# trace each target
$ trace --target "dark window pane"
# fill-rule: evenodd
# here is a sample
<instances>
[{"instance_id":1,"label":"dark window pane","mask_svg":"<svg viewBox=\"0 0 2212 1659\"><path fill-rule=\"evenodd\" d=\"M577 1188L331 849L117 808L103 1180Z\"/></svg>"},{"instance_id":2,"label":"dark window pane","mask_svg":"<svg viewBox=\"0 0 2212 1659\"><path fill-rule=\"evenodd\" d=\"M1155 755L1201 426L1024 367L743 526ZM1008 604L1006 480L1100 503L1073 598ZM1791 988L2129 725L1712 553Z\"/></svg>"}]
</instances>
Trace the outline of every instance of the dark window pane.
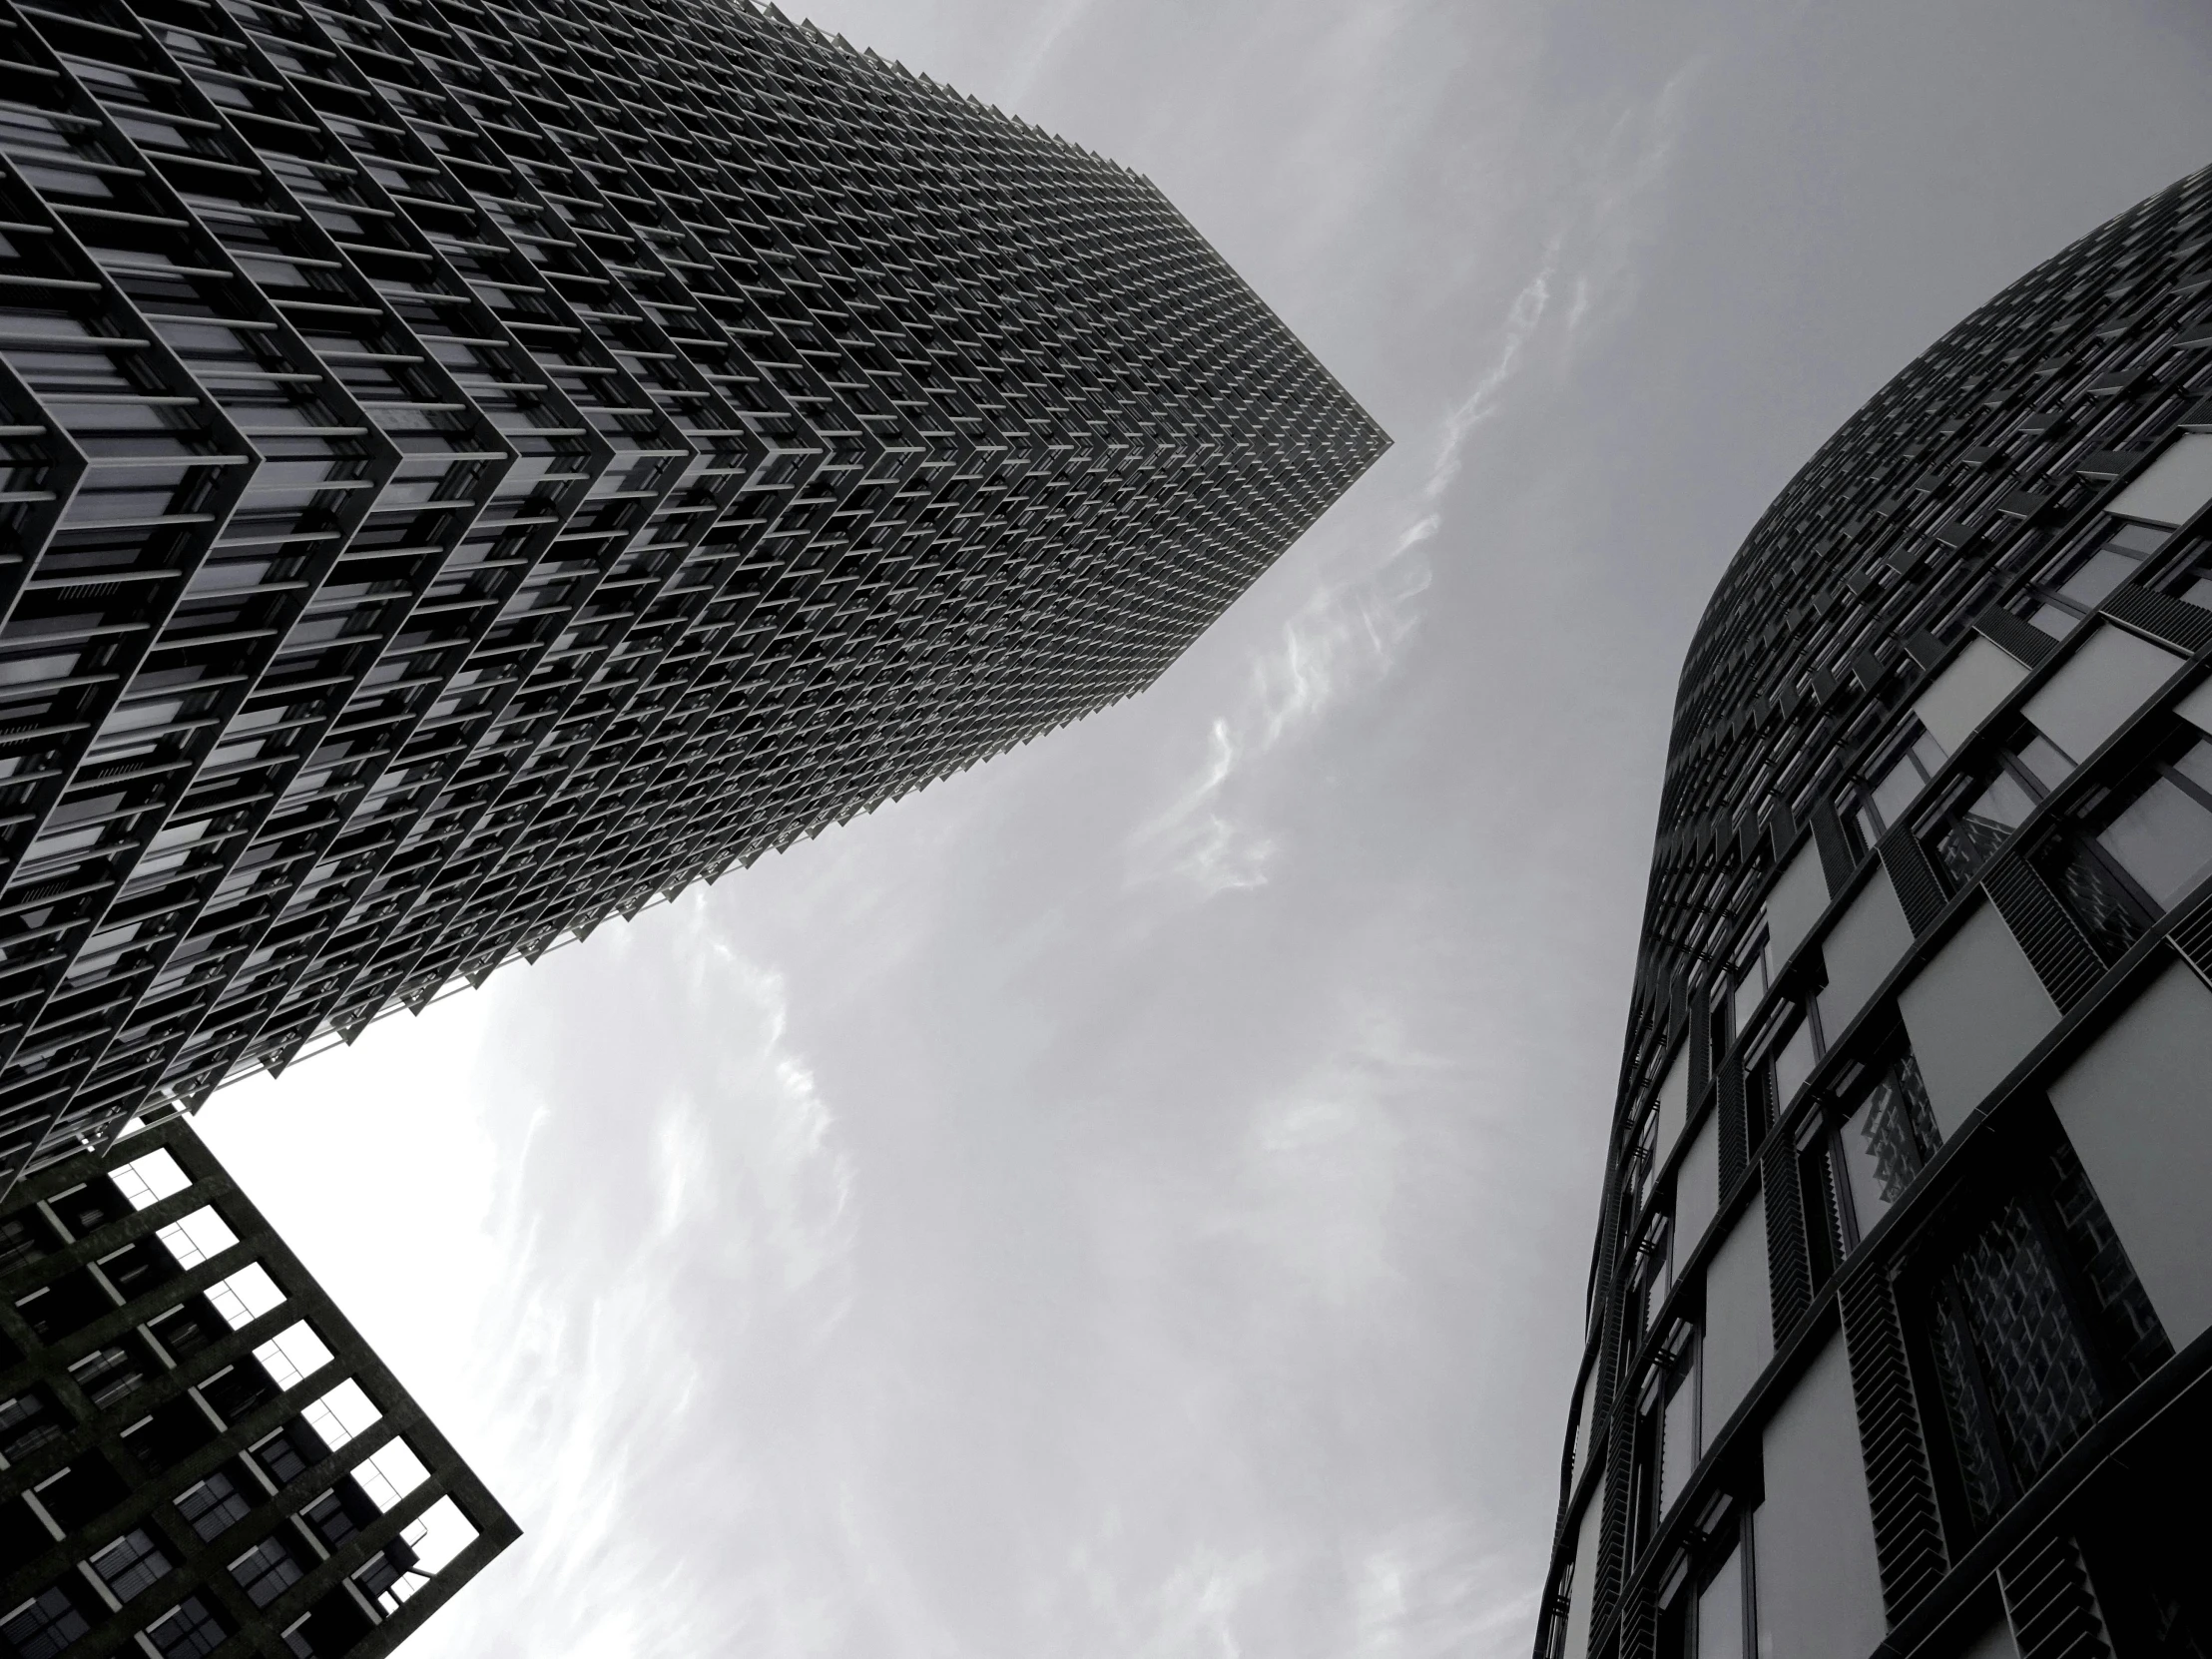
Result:
<instances>
[{"instance_id":1,"label":"dark window pane","mask_svg":"<svg viewBox=\"0 0 2212 1659\"><path fill-rule=\"evenodd\" d=\"M75 1458L70 1465L43 1480L36 1489L39 1499L60 1526L71 1533L83 1529L124 1498L128 1489L111 1465L98 1453L89 1451Z\"/></svg>"},{"instance_id":2,"label":"dark window pane","mask_svg":"<svg viewBox=\"0 0 2212 1659\"><path fill-rule=\"evenodd\" d=\"M51 1586L0 1622L0 1635L4 1635L20 1659L52 1659L89 1630L89 1624L63 1585Z\"/></svg>"},{"instance_id":3,"label":"dark window pane","mask_svg":"<svg viewBox=\"0 0 2212 1659\"><path fill-rule=\"evenodd\" d=\"M16 1306L40 1342L51 1345L81 1330L118 1306L87 1270L79 1268L46 1287L18 1299Z\"/></svg>"},{"instance_id":4,"label":"dark window pane","mask_svg":"<svg viewBox=\"0 0 2212 1659\"><path fill-rule=\"evenodd\" d=\"M127 1602L153 1584L170 1569L171 1564L150 1535L142 1529L133 1529L93 1554L91 1564L119 1602Z\"/></svg>"},{"instance_id":5,"label":"dark window pane","mask_svg":"<svg viewBox=\"0 0 2212 1659\"><path fill-rule=\"evenodd\" d=\"M43 1257L52 1247L54 1240L50 1227L37 1211L29 1209L0 1219L0 1271Z\"/></svg>"},{"instance_id":6,"label":"dark window pane","mask_svg":"<svg viewBox=\"0 0 2212 1659\"><path fill-rule=\"evenodd\" d=\"M281 1540L274 1536L262 1540L231 1564L232 1575L257 1607L267 1606L302 1576L301 1569Z\"/></svg>"},{"instance_id":7,"label":"dark window pane","mask_svg":"<svg viewBox=\"0 0 2212 1659\"><path fill-rule=\"evenodd\" d=\"M39 1445L57 1436L64 1428L43 1392L35 1388L0 1402L0 1452L11 1462L19 1462Z\"/></svg>"},{"instance_id":8,"label":"dark window pane","mask_svg":"<svg viewBox=\"0 0 2212 1659\"><path fill-rule=\"evenodd\" d=\"M248 1514L252 1506L246 1482L228 1469L220 1469L176 1497L177 1506L202 1540L210 1542Z\"/></svg>"},{"instance_id":9,"label":"dark window pane","mask_svg":"<svg viewBox=\"0 0 2212 1659\"><path fill-rule=\"evenodd\" d=\"M221 1645L225 1634L215 1616L198 1597L188 1597L159 1620L147 1627L146 1634L165 1659L204 1659Z\"/></svg>"}]
</instances>

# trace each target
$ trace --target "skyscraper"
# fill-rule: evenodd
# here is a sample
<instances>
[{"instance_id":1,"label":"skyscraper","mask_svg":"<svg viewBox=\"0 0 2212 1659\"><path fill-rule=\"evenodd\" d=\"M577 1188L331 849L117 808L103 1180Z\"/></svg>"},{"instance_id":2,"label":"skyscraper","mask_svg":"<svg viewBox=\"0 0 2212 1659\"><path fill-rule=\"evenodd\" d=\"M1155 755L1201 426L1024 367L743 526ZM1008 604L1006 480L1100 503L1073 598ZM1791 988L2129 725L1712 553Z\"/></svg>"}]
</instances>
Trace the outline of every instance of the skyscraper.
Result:
<instances>
[{"instance_id":1,"label":"skyscraper","mask_svg":"<svg viewBox=\"0 0 2212 1659\"><path fill-rule=\"evenodd\" d=\"M243 1065L280 1066L319 1033L355 1034L368 1019L888 800L1144 688L1376 458L1387 440L1147 181L900 69L734 0L82 0L0 4L0 1180L102 1142L140 1108L194 1103Z\"/></svg>"},{"instance_id":2,"label":"skyscraper","mask_svg":"<svg viewBox=\"0 0 2212 1659\"><path fill-rule=\"evenodd\" d=\"M0 1649L19 1659L98 1653L189 1659L224 1651L332 1659L386 1654L516 1537L516 1527L179 1117L111 1147L51 1165L16 1187L0 1223Z\"/></svg>"},{"instance_id":3,"label":"skyscraper","mask_svg":"<svg viewBox=\"0 0 2212 1659\"><path fill-rule=\"evenodd\" d=\"M2212 1288L2212 172L2193 176L2100 228L1984 304L1879 392L1780 494L1728 569L1696 633L1680 683L1598 1227L1537 1659L1828 1659L2175 1655L2211 1652Z\"/></svg>"}]
</instances>

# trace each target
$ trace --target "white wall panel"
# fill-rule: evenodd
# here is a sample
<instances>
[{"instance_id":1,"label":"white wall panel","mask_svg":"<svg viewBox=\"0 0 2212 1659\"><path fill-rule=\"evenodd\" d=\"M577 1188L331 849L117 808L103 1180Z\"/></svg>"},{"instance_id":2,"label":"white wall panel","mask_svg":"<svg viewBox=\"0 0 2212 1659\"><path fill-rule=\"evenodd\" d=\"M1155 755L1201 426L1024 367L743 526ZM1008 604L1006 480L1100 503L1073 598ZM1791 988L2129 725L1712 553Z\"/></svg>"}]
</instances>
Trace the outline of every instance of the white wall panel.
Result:
<instances>
[{"instance_id":1,"label":"white wall panel","mask_svg":"<svg viewBox=\"0 0 2212 1659\"><path fill-rule=\"evenodd\" d=\"M1910 947L1914 934L1885 869L1879 867L1829 932L1822 947L1829 983L1820 996L1823 1024L1832 1042L1839 1036Z\"/></svg>"},{"instance_id":2,"label":"white wall panel","mask_svg":"<svg viewBox=\"0 0 2212 1659\"><path fill-rule=\"evenodd\" d=\"M2098 625L2089 632L2071 658L2026 702L2023 712L2032 725L2077 764L2087 760L2182 664L2182 659L2111 625Z\"/></svg>"},{"instance_id":3,"label":"white wall panel","mask_svg":"<svg viewBox=\"0 0 2212 1659\"><path fill-rule=\"evenodd\" d=\"M1763 1193L1744 1211L1715 1255L1707 1274L1703 1357L1705 1439L1711 1444L1774 1355Z\"/></svg>"},{"instance_id":4,"label":"white wall panel","mask_svg":"<svg viewBox=\"0 0 2212 1659\"><path fill-rule=\"evenodd\" d=\"M1718 1111L1708 1112L1692 1139L1677 1174L1674 1216L1675 1236L1674 1259L1678 1265L1686 1262L1705 1234L1718 1208Z\"/></svg>"},{"instance_id":5,"label":"white wall panel","mask_svg":"<svg viewBox=\"0 0 2212 1659\"><path fill-rule=\"evenodd\" d=\"M1685 1041L1678 1045L1673 1059L1662 1079L1658 1094L1659 1120L1654 1154L1656 1167L1663 1167L1671 1156L1685 1126L1689 1101L1689 1043Z\"/></svg>"},{"instance_id":6,"label":"white wall panel","mask_svg":"<svg viewBox=\"0 0 2212 1659\"><path fill-rule=\"evenodd\" d=\"M1767 897L1765 908L1773 964L1779 971L1829 907L1831 896L1817 846L1809 836Z\"/></svg>"},{"instance_id":7,"label":"white wall panel","mask_svg":"<svg viewBox=\"0 0 2212 1659\"><path fill-rule=\"evenodd\" d=\"M2212 1170L2212 994L2188 967L2176 961L2050 1089L2052 1103L2170 1339L2179 1349L2212 1324L2212 1204L2206 1203L2206 1177Z\"/></svg>"},{"instance_id":8,"label":"white wall panel","mask_svg":"<svg viewBox=\"0 0 2212 1659\"><path fill-rule=\"evenodd\" d=\"M1938 678L1917 699L1914 708L1923 724L1948 755L1958 753L1982 722L2026 679L2028 669L1985 637L1974 635Z\"/></svg>"},{"instance_id":9,"label":"white wall panel","mask_svg":"<svg viewBox=\"0 0 2212 1659\"><path fill-rule=\"evenodd\" d=\"M1900 1006L1938 1126L1947 1140L1986 1096L2057 1022L2060 1013L1999 913L1984 901L1900 994Z\"/></svg>"},{"instance_id":10,"label":"white wall panel","mask_svg":"<svg viewBox=\"0 0 2212 1659\"><path fill-rule=\"evenodd\" d=\"M1860 1436L1844 1342L1834 1335L1763 1431L1765 1497L1756 1517L1759 1653L1781 1659L1866 1659L1887 1632Z\"/></svg>"}]
</instances>

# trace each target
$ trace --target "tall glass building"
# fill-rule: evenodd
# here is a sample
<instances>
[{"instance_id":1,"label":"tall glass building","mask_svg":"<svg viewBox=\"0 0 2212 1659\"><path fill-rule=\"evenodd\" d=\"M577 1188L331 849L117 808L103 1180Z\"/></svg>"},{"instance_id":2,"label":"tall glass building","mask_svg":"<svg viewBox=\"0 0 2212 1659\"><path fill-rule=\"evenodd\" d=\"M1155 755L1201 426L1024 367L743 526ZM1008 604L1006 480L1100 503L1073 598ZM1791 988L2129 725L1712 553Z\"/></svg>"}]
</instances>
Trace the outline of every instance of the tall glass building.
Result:
<instances>
[{"instance_id":1,"label":"tall glass building","mask_svg":"<svg viewBox=\"0 0 2212 1659\"><path fill-rule=\"evenodd\" d=\"M2025 1659L2205 1655L2212 1636L2212 171L2183 181L2084 238L1979 308L1877 394L1782 492L1728 569L1694 637L1678 695L1568 1431L1537 1659Z\"/></svg>"},{"instance_id":2,"label":"tall glass building","mask_svg":"<svg viewBox=\"0 0 2212 1659\"><path fill-rule=\"evenodd\" d=\"M888 63L732 0L0 0L0 1182L103 1143L136 1112L195 1104L226 1077L489 971L1142 690L1381 453L1387 439L1148 181Z\"/></svg>"}]
</instances>

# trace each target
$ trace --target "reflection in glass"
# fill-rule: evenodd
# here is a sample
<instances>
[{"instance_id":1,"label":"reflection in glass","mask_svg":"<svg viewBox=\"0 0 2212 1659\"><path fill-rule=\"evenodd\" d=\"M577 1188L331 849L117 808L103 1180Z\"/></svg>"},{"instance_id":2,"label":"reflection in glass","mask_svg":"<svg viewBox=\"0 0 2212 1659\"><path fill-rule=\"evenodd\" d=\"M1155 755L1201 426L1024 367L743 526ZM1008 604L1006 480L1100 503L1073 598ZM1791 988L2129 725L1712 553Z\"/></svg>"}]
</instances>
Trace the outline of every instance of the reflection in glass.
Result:
<instances>
[{"instance_id":1,"label":"reflection in glass","mask_svg":"<svg viewBox=\"0 0 2212 1659\"><path fill-rule=\"evenodd\" d=\"M2139 903L2098 850L2074 834L2057 835L2034 857L2035 866L2068 907L2100 959L2108 964L2119 959L2146 929Z\"/></svg>"},{"instance_id":2,"label":"reflection in glass","mask_svg":"<svg viewBox=\"0 0 2212 1659\"><path fill-rule=\"evenodd\" d=\"M1938 860L1955 888L1968 884L2033 809L2034 801L2024 786L2007 771L2002 771L1945 831L1936 847Z\"/></svg>"},{"instance_id":3,"label":"reflection in glass","mask_svg":"<svg viewBox=\"0 0 2212 1659\"><path fill-rule=\"evenodd\" d=\"M1842 1125L1840 1137L1857 1239L1865 1237L1899 1198L1937 1149L1941 1142L1915 1059L1909 1054L1901 1057Z\"/></svg>"}]
</instances>

